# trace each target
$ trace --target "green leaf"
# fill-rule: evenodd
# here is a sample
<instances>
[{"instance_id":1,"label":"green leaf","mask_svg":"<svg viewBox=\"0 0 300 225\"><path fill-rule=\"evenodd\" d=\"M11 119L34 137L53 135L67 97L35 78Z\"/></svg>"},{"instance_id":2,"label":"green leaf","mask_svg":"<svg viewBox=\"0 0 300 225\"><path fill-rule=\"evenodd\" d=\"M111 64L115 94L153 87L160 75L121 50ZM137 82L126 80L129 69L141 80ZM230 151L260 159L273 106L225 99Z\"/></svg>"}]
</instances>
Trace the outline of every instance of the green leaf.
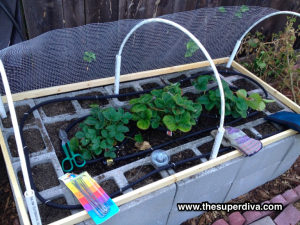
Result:
<instances>
[{"instance_id":1,"label":"green leaf","mask_svg":"<svg viewBox=\"0 0 300 225\"><path fill-rule=\"evenodd\" d=\"M136 134L134 137L135 141L139 142L143 142L143 138L141 134Z\"/></svg>"},{"instance_id":2,"label":"green leaf","mask_svg":"<svg viewBox=\"0 0 300 225\"><path fill-rule=\"evenodd\" d=\"M184 105L184 101L181 96L182 95L176 94L176 95L171 97L175 100L176 104L180 105Z\"/></svg>"},{"instance_id":3,"label":"green leaf","mask_svg":"<svg viewBox=\"0 0 300 225\"><path fill-rule=\"evenodd\" d=\"M192 54L198 50L199 48L199 47L191 38L187 44L186 43L187 48L187 51L191 52Z\"/></svg>"},{"instance_id":4,"label":"green leaf","mask_svg":"<svg viewBox=\"0 0 300 225\"><path fill-rule=\"evenodd\" d=\"M207 95L203 95L198 98L197 99L198 102L202 104L209 104L210 102L210 100L208 96Z\"/></svg>"},{"instance_id":5,"label":"green leaf","mask_svg":"<svg viewBox=\"0 0 300 225\"><path fill-rule=\"evenodd\" d=\"M105 138L107 138L108 134L107 130L101 130L101 135Z\"/></svg>"},{"instance_id":6,"label":"green leaf","mask_svg":"<svg viewBox=\"0 0 300 225\"><path fill-rule=\"evenodd\" d=\"M257 110L259 106L259 102L258 102L255 100L247 100L246 102L249 107L255 110Z\"/></svg>"},{"instance_id":7,"label":"green leaf","mask_svg":"<svg viewBox=\"0 0 300 225\"><path fill-rule=\"evenodd\" d=\"M79 143L78 139L75 137L74 137L70 140L69 145L71 151L76 151L78 149Z\"/></svg>"},{"instance_id":8,"label":"green leaf","mask_svg":"<svg viewBox=\"0 0 300 225\"><path fill-rule=\"evenodd\" d=\"M112 131L108 133L108 138L114 138L117 132L113 131Z\"/></svg>"},{"instance_id":9,"label":"green leaf","mask_svg":"<svg viewBox=\"0 0 300 225\"><path fill-rule=\"evenodd\" d=\"M165 103L168 104L168 102L172 100L172 96L168 93L164 92L163 94L162 92L162 98Z\"/></svg>"},{"instance_id":10,"label":"green leaf","mask_svg":"<svg viewBox=\"0 0 300 225\"><path fill-rule=\"evenodd\" d=\"M86 136L85 135L83 132L79 131L75 134L76 139L77 138L80 139Z\"/></svg>"},{"instance_id":11,"label":"green leaf","mask_svg":"<svg viewBox=\"0 0 300 225\"><path fill-rule=\"evenodd\" d=\"M132 106L131 111L134 112L138 112L145 111L147 108L147 106L143 104L136 104Z\"/></svg>"},{"instance_id":12,"label":"green leaf","mask_svg":"<svg viewBox=\"0 0 300 225\"><path fill-rule=\"evenodd\" d=\"M249 10L249 7L245 5L242 5L240 9L242 13L243 11L243 13Z\"/></svg>"},{"instance_id":13,"label":"green leaf","mask_svg":"<svg viewBox=\"0 0 300 225\"><path fill-rule=\"evenodd\" d=\"M142 119L138 121L137 124L137 125L140 129L145 130L149 128L150 124L150 120Z\"/></svg>"},{"instance_id":14,"label":"green leaf","mask_svg":"<svg viewBox=\"0 0 300 225\"><path fill-rule=\"evenodd\" d=\"M246 111L248 108L248 106L245 99L241 98L237 98L236 102L236 106L239 110L244 111Z\"/></svg>"},{"instance_id":15,"label":"green leaf","mask_svg":"<svg viewBox=\"0 0 300 225\"><path fill-rule=\"evenodd\" d=\"M175 131L177 128L176 121L175 123L175 118L173 116L169 115L165 116L164 115L163 122L167 127L170 131Z\"/></svg>"},{"instance_id":16,"label":"green leaf","mask_svg":"<svg viewBox=\"0 0 300 225\"><path fill-rule=\"evenodd\" d=\"M109 157L112 158L116 158L116 156L115 152L109 152Z\"/></svg>"},{"instance_id":17,"label":"green leaf","mask_svg":"<svg viewBox=\"0 0 300 225\"><path fill-rule=\"evenodd\" d=\"M94 144L93 144L91 148L93 150L97 150L95 149L99 148L99 144L97 143L96 143Z\"/></svg>"},{"instance_id":18,"label":"green leaf","mask_svg":"<svg viewBox=\"0 0 300 225\"><path fill-rule=\"evenodd\" d=\"M260 102L258 107L257 110L259 111L263 111L266 107L265 103L263 102L264 101Z\"/></svg>"},{"instance_id":19,"label":"green leaf","mask_svg":"<svg viewBox=\"0 0 300 225\"><path fill-rule=\"evenodd\" d=\"M265 62L259 61L256 62L256 63L260 68L261 69L267 68L265 67L267 66Z\"/></svg>"},{"instance_id":20,"label":"green leaf","mask_svg":"<svg viewBox=\"0 0 300 225\"><path fill-rule=\"evenodd\" d=\"M94 151L96 155L100 155L102 153L102 149L100 148L98 148Z\"/></svg>"},{"instance_id":21,"label":"green leaf","mask_svg":"<svg viewBox=\"0 0 300 225\"><path fill-rule=\"evenodd\" d=\"M253 40L255 39L253 39L252 38L248 40L248 43L251 47L256 48L257 47L257 43Z\"/></svg>"},{"instance_id":22,"label":"green leaf","mask_svg":"<svg viewBox=\"0 0 300 225\"><path fill-rule=\"evenodd\" d=\"M214 102L210 102L210 103L205 105L206 110L210 111L214 106Z\"/></svg>"},{"instance_id":23,"label":"green leaf","mask_svg":"<svg viewBox=\"0 0 300 225\"><path fill-rule=\"evenodd\" d=\"M247 96L247 91L243 89L241 89L236 92L238 96L241 96L246 98Z\"/></svg>"},{"instance_id":24,"label":"green leaf","mask_svg":"<svg viewBox=\"0 0 300 225\"><path fill-rule=\"evenodd\" d=\"M165 103L163 99L161 98L156 98L154 101L155 105L159 108L164 108L165 107Z\"/></svg>"},{"instance_id":25,"label":"green leaf","mask_svg":"<svg viewBox=\"0 0 300 225\"><path fill-rule=\"evenodd\" d=\"M140 103L140 99L139 98L135 98L130 100L129 99L129 104L135 104Z\"/></svg>"},{"instance_id":26,"label":"green leaf","mask_svg":"<svg viewBox=\"0 0 300 225\"><path fill-rule=\"evenodd\" d=\"M149 109L146 110L141 113L141 114L143 118L143 119L150 120L152 116L152 111Z\"/></svg>"},{"instance_id":27,"label":"green leaf","mask_svg":"<svg viewBox=\"0 0 300 225\"><path fill-rule=\"evenodd\" d=\"M182 122L178 123L178 129L184 132L186 132L190 131L192 127L190 123L190 121L187 123L180 123Z\"/></svg>"},{"instance_id":28,"label":"green leaf","mask_svg":"<svg viewBox=\"0 0 300 225\"><path fill-rule=\"evenodd\" d=\"M96 134L96 130L92 129L88 129L88 133L92 134Z\"/></svg>"},{"instance_id":29,"label":"green leaf","mask_svg":"<svg viewBox=\"0 0 300 225\"><path fill-rule=\"evenodd\" d=\"M226 13L226 9L223 7L219 7L218 9L219 11L224 13L225 11Z\"/></svg>"},{"instance_id":30,"label":"green leaf","mask_svg":"<svg viewBox=\"0 0 300 225\"><path fill-rule=\"evenodd\" d=\"M115 134L115 139L121 142L122 141L123 141L125 137L123 133L119 132Z\"/></svg>"},{"instance_id":31,"label":"green leaf","mask_svg":"<svg viewBox=\"0 0 300 225\"><path fill-rule=\"evenodd\" d=\"M207 90L208 78L204 76L202 76L198 78L197 81L196 85L195 86L198 90L202 90L203 91Z\"/></svg>"},{"instance_id":32,"label":"green leaf","mask_svg":"<svg viewBox=\"0 0 300 225\"><path fill-rule=\"evenodd\" d=\"M106 148L110 148L108 146L109 145L113 145L114 144L114 140L109 138L107 138L106 141L108 145L106 146Z\"/></svg>"},{"instance_id":33,"label":"green leaf","mask_svg":"<svg viewBox=\"0 0 300 225\"><path fill-rule=\"evenodd\" d=\"M106 142L107 141L103 140L101 141L99 146L101 147L99 148L105 149L106 147Z\"/></svg>"},{"instance_id":34,"label":"green leaf","mask_svg":"<svg viewBox=\"0 0 300 225\"><path fill-rule=\"evenodd\" d=\"M92 117L88 117L84 122L85 124L90 125L94 125L99 122L94 118Z\"/></svg>"},{"instance_id":35,"label":"green leaf","mask_svg":"<svg viewBox=\"0 0 300 225\"><path fill-rule=\"evenodd\" d=\"M109 131L111 131L116 132L117 130L117 126L115 125L111 125L105 128Z\"/></svg>"},{"instance_id":36,"label":"green leaf","mask_svg":"<svg viewBox=\"0 0 300 225\"><path fill-rule=\"evenodd\" d=\"M157 90L153 90L152 89L151 94L156 97L161 97L161 96L164 91L165 90L159 89Z\"/></svg>"},{"instance_id":37,"label":"green leaf","mask_svg":"<svg viewBox=\"0 0 300 225\"><path fill-rule=\"evenodd\" d=\"M90 104L89 107L92 108L98 108L100 106L96 103L92 103L94 104Z\"/></svg>"},{"instance_id":38,"label":"green leaf","mask_svg":"<svg viewBox=\"0 0 300 225\"><path fill-rule=\"evenodd\" d=\"M81 140L82 145L85 146L89 144L90 143L90 139L84 138Z\"/></svg>"},{"instance_id":39,"label":"green leaf","mask_svg":"<svg viewBox=\"0 0 300 225\"><path fill-rule=\"evenodd\" d=\"M124 133L129 131L129 128L123 125L119 125L117 128L117 132L123 132Z\"/></svg>"},{"instance_id":40,"label":"green leaf","mask_svg":"<svg viewBox=\"0 0 300 225\"><path fill-rule=\"evenodd\" d=\"M249 98L251 98L255 100L259 103L263 101L262 100L261 96L257 93L254 93L250 95Z\"/></svg>"},{"instance_id":41,"label":"green leaf","mask_svg":"<svg viewBox=\"0 0 300 225\"><path fill-rule=\"evenodd\" d=\"M86 160L91 160L92 158L91 153L87 151L86 150L83 154L83 158Z\"/></svg>"},{"instance_id":42,"label":"green leaf","mask_svg":"<svg viewBox=\"0 0 300 225\"><path fill-rule=\"evenodd\" d=\"M92 140L92 143L97 144L95 143L99 144L101 139L101 137L99 136L97 137Z\"/></svg>"},{"instance_id":43,"label":"green leaf","mask_svg":"<svg viewBox=\"0 0 300 225\"><path fill-rule=\"evenodd\" d=\"M241 11L237 11L235 15L236 17L241 18L242 18L242 14Z\"/></svg>"},{"instance_id":44,"label":"green leaf","mask_svg":"<svg viewBox=\"0 0 300 225\"><path fill-rule=\"evenodd\" d=\"M152 122L151 125L152 128L155 129L159 127L159 122L155 121L156 122Z\"/></svg>"},{"instance_id":45,"label":"green leaf","mask_svg":"<svg viewBox=\"0 0 300 225\"><path fill-rule=\"evenodd\" d=\"M152 100L152 95L148 94L144 94L144 95L140 97L140 101L142 104L146 104Z\"/></svg>"},{"instance_id":46,"label":"green leaf","mask_svg":"<svg viewBox=\"0 0 300 225\"><path fill-rule=\"evenodd\" d=\"M262 99L264 103L270 103L275 102L275 100L269 99Z\"/></svg>"},{"instance_id":47,"label":"green leaf","mask_svg":"<svg viewBox=\"0 0 300 225\"><path fill-rule=\"evenodd\" d=\"M183 113L180 117L180 118L179 122L184 123L189 123L190 119L190 113L188 112Z\"/></svg>"}]
</instances>

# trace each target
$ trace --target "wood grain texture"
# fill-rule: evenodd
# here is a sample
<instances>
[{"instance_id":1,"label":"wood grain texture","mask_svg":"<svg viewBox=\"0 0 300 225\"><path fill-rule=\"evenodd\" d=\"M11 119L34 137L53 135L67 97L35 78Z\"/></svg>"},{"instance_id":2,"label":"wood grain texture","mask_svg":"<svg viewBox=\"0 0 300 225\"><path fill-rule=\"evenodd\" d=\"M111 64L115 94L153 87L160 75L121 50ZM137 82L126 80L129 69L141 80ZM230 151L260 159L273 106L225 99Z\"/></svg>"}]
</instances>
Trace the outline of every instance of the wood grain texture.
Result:
<instances>
[{"instance_id":1,"label":"wood grain texture","mask_svg":"<svg viewBox=\"0 0 300 225\"><path fill-rule=\"evenodd\" d=\"M85 0L85 16L86 24L92 23L96 23L109 22L118 20L119 0Z\"/></svg>"},{"instance_id":2,"label":"wood grain texture","mask_svg":"<svg viewBox=\"0 0 300 225\"><path fill-rule=\"evenodd\" d=\"M40 1L32 0L22 0L28 32L28 35L30 39L48 31L56 29L63 28L64 27L63 18L63 13L62 0L38 0Z\"/></svg>"},{"instance_id":3,"label":"wood grain texture","mask_svg":"<svg viewBox=\"0 0 300 225\"><path fill-rule=\"evenodd\" d=\"M84 25L85 23L85 12L84 14L85 5L83 0L71 0L73 1L67 0L63 0L63 16L64 26L65 28L69 28Z\"/></svg>"}]
</instances>

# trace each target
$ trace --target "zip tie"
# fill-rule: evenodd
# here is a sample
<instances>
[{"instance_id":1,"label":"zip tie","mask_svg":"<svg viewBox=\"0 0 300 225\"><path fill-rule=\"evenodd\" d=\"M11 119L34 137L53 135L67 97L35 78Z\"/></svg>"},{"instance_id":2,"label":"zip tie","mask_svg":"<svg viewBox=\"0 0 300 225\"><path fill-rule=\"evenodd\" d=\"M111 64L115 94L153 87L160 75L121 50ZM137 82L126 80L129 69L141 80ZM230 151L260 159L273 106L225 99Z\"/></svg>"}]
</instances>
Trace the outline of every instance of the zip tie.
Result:
<instances>
[{"instance_id":1,"label":"zip tie","mask_svg":"<svg viewBox=\"0 0 300 225\"><path fill-rule=\"evenodd\" d=\"M171 164L173 165L173 169L176 169L176 165L173 161Z\"/></svg>"},{"instance_id":2,"label":"zip tie","mask_svg":"<svg viewBox=\"0 0 300 225\"><path fill-rule=\"evenodd\" d=\"M114 146L119 149L121 148L118 146Z\"/></svg>"},{"instance_id":3,"label":"zip tie","mask_svg":"<svg viewBox=\"0 0 300 225\"><path fill-rule=\"evenodd\" d=\"M24 145L23 150L28 147L26 145L25 147Z\"/></svg>"},{"instance_id":4,"label":"zip tie","mask_svg":"<svg viewBox=\"0 0 300 225\"><path fill-rule=\"evenodd\" d=\"M151 147L150 149L153 151L154 149Z\"/></svg>"},{"instance_id":5,"label":"zip tie","mask_svg":"<svg viewBox=\"0 0 300 225\"><path fill-rule=\"evenodd\" d=\"M47 202L46 200L44 204L47 205L47 203L51 201L52 200L47 200Z\"/></svg>"},{"instance_id":6,"label":"zip tie","mask_svg":"<svg viewBox=\"0 0 300 225\"><path fill-rule=\"evenodd\" d=\"M119 190L122 195L123 193L123 191L121 187L120 190Z\"/></svg>"},{"instance_id":7,"label":"zip tie","mask_svg":"<svg viewBox=\"0 0 300 225\"><path fill-rule=\"evenodd\" d=\"M28 113L24 113L25 116L25 114L30 115Z\"/></svg>"}]
</instances>

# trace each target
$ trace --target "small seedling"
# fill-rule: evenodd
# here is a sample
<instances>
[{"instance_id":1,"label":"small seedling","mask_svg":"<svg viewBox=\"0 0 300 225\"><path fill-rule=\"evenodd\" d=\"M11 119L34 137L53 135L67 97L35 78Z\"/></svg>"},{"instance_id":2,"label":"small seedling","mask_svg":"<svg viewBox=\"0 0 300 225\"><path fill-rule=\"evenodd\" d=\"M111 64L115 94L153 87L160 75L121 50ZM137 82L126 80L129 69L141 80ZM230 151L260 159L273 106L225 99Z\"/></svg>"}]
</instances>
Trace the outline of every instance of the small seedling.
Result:
<instances>
[{"instance_id":1,"label":"small seedling","mask_svg":"<svg viewBox=\"0 0 300 225\"><path fill-rule=\"evenodd\" d=\"M86 62L87 61L91 63L93 60L96 61L96 55L92 52L85 52L83 58Z\"/></svg>"}]
</instances>

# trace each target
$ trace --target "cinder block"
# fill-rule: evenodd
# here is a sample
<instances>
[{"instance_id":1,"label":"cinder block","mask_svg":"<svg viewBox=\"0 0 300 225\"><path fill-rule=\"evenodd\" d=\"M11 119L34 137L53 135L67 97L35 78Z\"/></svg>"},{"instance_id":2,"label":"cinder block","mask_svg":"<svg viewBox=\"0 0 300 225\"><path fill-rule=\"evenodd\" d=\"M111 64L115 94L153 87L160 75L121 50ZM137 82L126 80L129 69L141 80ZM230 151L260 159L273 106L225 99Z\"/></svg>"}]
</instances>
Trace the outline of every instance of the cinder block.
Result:
<instances>
[{"instance_id":1,"label":"cinder block","mask_svg":"<svg viewBox=\"0 0 300 225\"><path fill-rule=\"evenodd\" d=\"M300 199L300 198L297 194L293 189L291 189L287 191L282 194L282 195L286 201L286 204L289 204L294 202Z\"/></svg>"},{"instance_id":2,"label":"cinder block","mask_svg":"<svg viewBox=\"0 0 300 225\"><path fill-rule=\"evenodd\" d=\"M289 170L296 160L298 158L294 158L286 160L285 160L281 162L280 163L279 165L272 176L272 179L274 179L278 177L284 173L288 170Z\"/></svg>"},{"instance_id":3,"label":"cinder block","mask_svg":"<svg viewBox=\"0 0 300 225\"><path fill-rule=\"evenodd\" d=\"M274 164L269 166L246 177L241 179L236 179L233 183L225 199L225 202L240 196L257 187L265 183L270 180L275 170L278 166L280 162L278 162ZM250 166L249 170L252 168Z\"/></svg>"},{"instance_id":4,"label":"cinder block","mask_svg":"<svg viewBox=\"0 0 300 225\"><path fill-rule=\"evenodd\" d=\"M229 217L229 221L230 225L243 225L246 220L241 214L240 212L233 212L235 213L231 213L228 217Z\"/></svg>"},{"instance_id":5,"label":"cinder block","mask_svg":"<svg viewBox=\"0 0 300 225\"><path fill-rule=\"evenodd\" d=\"M259 220L252 223L250 224L253 225L276 225L273 221L268 215L267 217L265 217Z\"/></svg>"},{"instance_id":6,"label":"cinder block","mask_svg":"<svg viewBox=\"0 0 300 225\"><path fill-rule=\"evenodd\" d=\"M279 225L295 225L299 220L300 222L300 214L299 210L297 210L294 206L290 204L275 218L274 222Z\"/></svg>"},{"instance_id":7,"label":"cinder block","mask_svg":"<svg viewBox=\"0 0 300 225\"><path fill-rule=\"evenodd\" d=\"M222 203L224 198L230 187L230 185L227 185L215 191L211 191L208 195L204 196L200 196L200 192L201 193L199 189L196 189L195 192L185 196L189 199L187 200L183 198L181 201L176 202L176 204L173 203L173 207L171 212L170 212L168 221L167 225L177 225L187 220L188 219L198 216L204 213L204 211L178 211L177 207L177 203L200 203L204 202L215 203ZM194 193L198 190L197 194ZM178 193L178 191L177 190L176 197Z\"/></svg>"},{"instance_id":8,"label":"cinder block","mask_svg":"<svg viewBox=\"0 0 300 225\"><path fill-rule=\"evenodd\" d=\"M274 197L269 201L272 203L280 203L284 205L286 205L286 203L287 203L285 199L282 195L278 195Z\"/></svg>"},{"instance_id":9,"label":"cinder block","mask_svg":"<svg viewBox=\"0 0 300 225\"><path fill-rule=\"evenodd\" d=\"M236 178L238 180L246 177L267 167L277 162L282 161L282 160L290 146L291 146L296 137L292 136L266 146L256 154L250 157L245 157L245 159L243 165L239 171L239 172Z\"/></svg>"},{"instance_id":10,"label":"cinder block","mask_svg":"<svg viewBox=\"0 0 300 225\"><path fill-rule=\"evenodd\" d=\"M246 222L245 220L245 225L249 224L261 218L262 216L262 214L258 211L247 211L243 213L244 218L245 216Z\"/></svg>"}]
</instances>

